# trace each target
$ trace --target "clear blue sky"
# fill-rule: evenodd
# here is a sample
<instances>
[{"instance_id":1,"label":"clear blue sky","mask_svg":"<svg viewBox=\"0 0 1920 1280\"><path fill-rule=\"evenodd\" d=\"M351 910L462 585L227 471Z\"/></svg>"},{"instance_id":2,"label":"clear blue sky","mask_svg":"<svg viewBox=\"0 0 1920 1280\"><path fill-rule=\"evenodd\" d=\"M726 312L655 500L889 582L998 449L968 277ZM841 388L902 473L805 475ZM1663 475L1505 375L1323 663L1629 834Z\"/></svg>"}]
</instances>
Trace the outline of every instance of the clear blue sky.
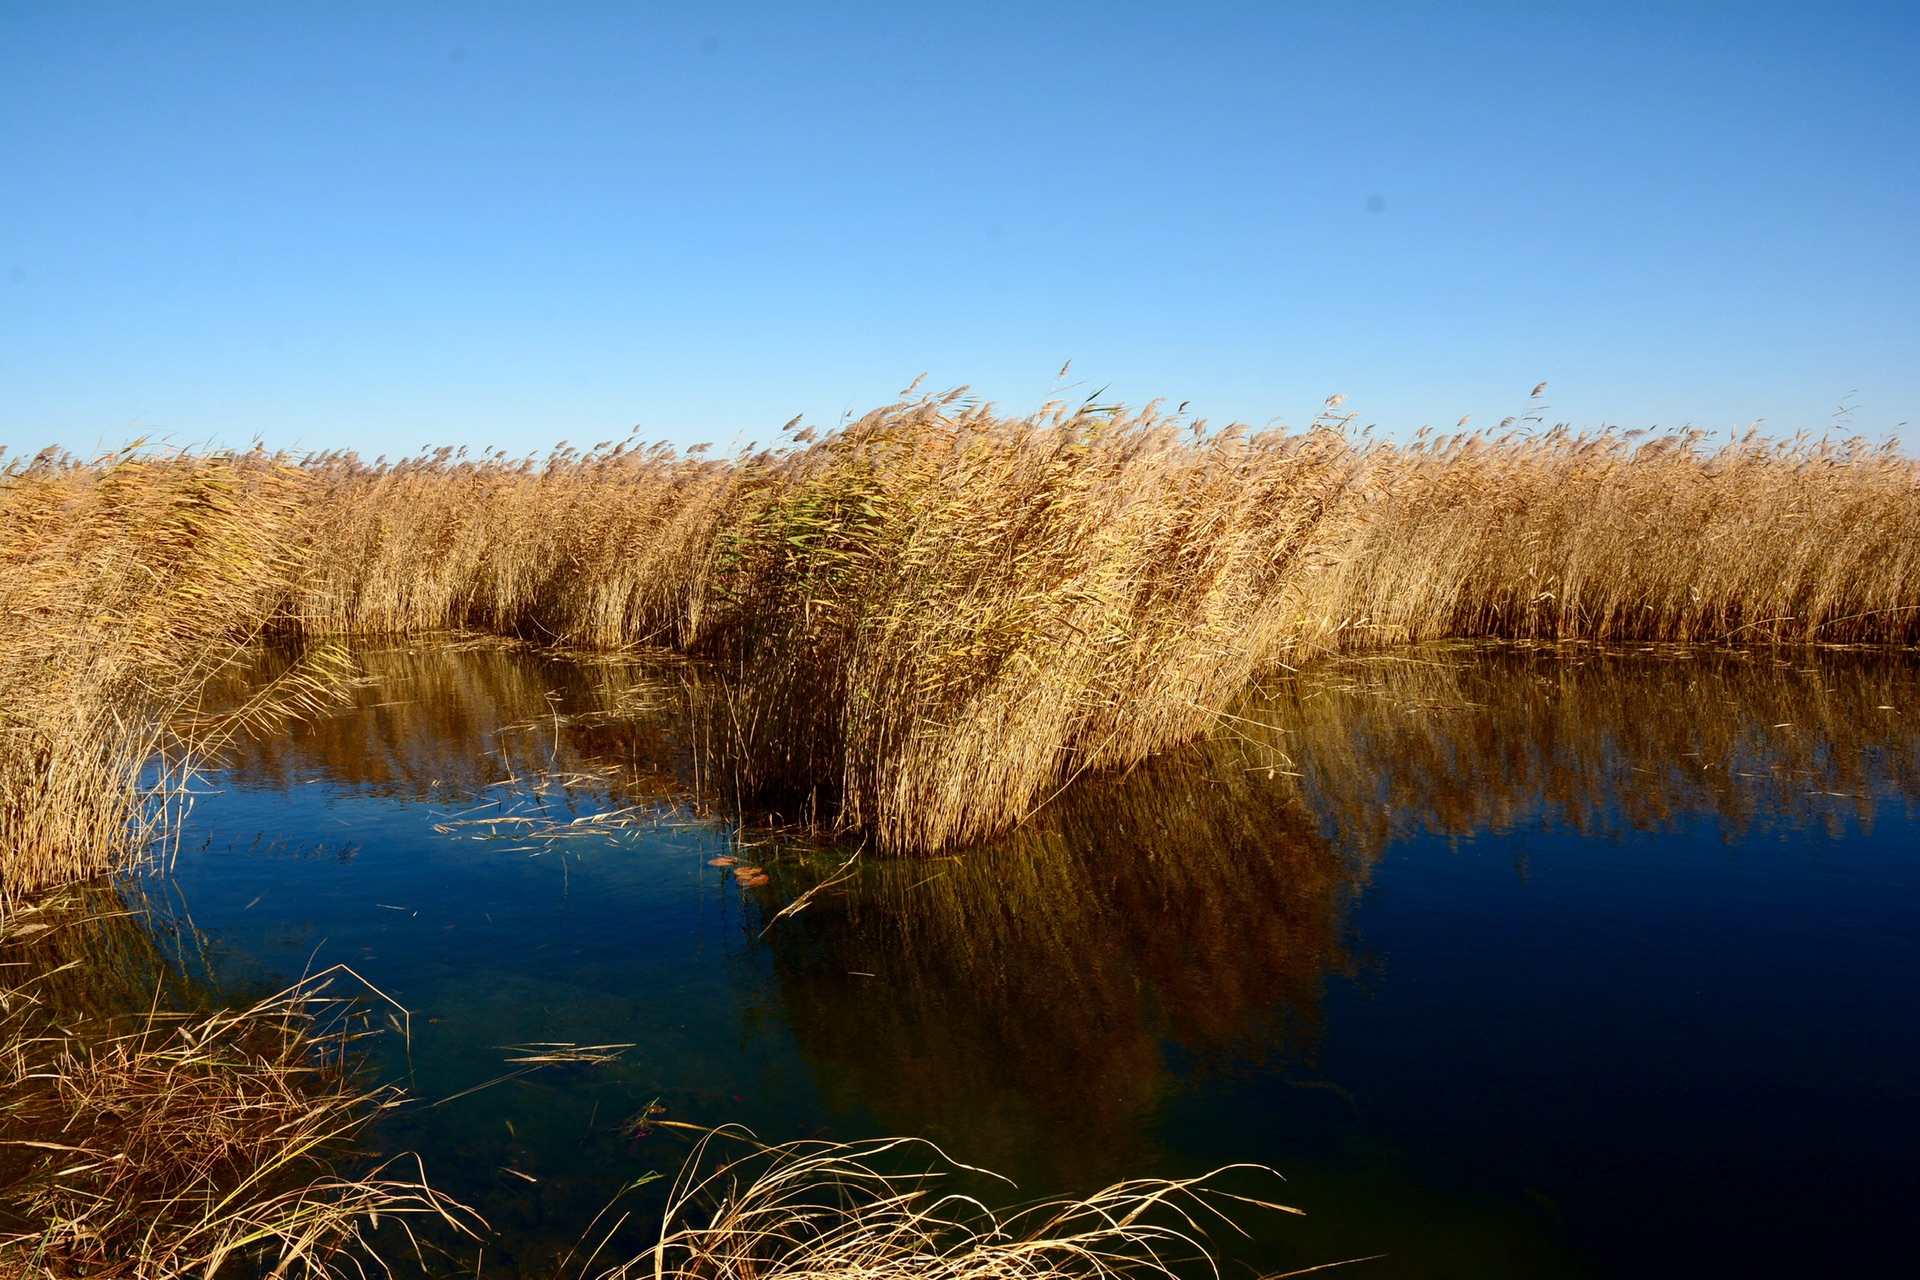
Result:
<instances>
[{"instance_id":1,"label":"clear blue sky","mask_svg":"<svg viewBox=\"0 0 1920 1280\"><path fill-rule=\"evenodd\" d=\"M395 453L441 443L531 450L642 433L675 442L768 440L795 413L823 424L889 399L921 371L1019 410L1037 406L1068 358L1071 382L1134 402L1162 396L1208 418L1304 423L1329 393L1388 430L1498 422L1545 379L1554 417L1579 425L1820 428L1851 391L1854 426L1881 436L1920 416L1920 5L1743 4L768 6L0 3L0 444L91 449L134 435Z\"/></svg>"}]
</instances>

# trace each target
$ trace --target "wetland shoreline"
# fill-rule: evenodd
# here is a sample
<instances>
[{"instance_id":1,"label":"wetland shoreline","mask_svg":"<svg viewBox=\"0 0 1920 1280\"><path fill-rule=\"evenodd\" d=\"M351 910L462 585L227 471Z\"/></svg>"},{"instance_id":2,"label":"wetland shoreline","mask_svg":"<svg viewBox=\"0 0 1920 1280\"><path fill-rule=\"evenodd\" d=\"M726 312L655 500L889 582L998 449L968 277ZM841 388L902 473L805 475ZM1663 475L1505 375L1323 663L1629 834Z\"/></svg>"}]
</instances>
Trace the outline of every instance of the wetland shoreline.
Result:
<instances>
[{"instance_id":1,"label":"wetland shoreline","mask_svg":"<svg viewBox=\"0 0 1920 1280\"><path fill-rule=\"evenodd\" d=\"M1676 644L1712 663L1743 665L1755 699L1786 698L1773 729L1816 721L1829 741L1844 729L1808 690L1788 694L1770 672L1841 642L1909 655L1920 632L1920 463L1860 444L1522 434L1397 445L1365 442L1330 416L1302 434L1193 431L1163 415L1083 407L1012 420L946 397L878 410L841 431L722 461L622 445L538 462L447 453L371 466L346 456L127 454L88 463L46 455L0 473L0 692L0 920L16 941L45 896L136 868L179 836L194 771L235 754L270 774L273 742L328 717L371 678L355 649L368 637L471 631L620 656L659 645L663 678L635 683L584 734L647 720L670 726L621 765L690 814L761 813L821 838L862 842L870 857L946 855L1073 828L1076 800L1131 772L1163 773L1225 731L1258 741L1246 699L1263 676L1413 642L1487 638L1545 645ZM1421 795L1354 793L1328 822L1384 840L1405 821L1476 831L1543 803L1560 823L1659 822L1682 810L1740 823L1717 779L1669 760L1642 767L1656 779L1584 812L1543 744L1578 740L1578 723L1519 716L1504 769L1526 780L1516 791L1458 771L1455 749L1396 730L1397 779L1425 758ZM1317 711L1344 704L1309 751L1272 739L1245 769L1271 779L1361 777L1337 761L1365 749L1351 691L1326 687ZM1681 743L1679 730L1713 721L1695 706L1684 722L1659 711L1630 722L1655 747L1717 758L1727 776L1754 742ZM1474 706L1444 672L1413 661L1378 696L1406 705ZM1283 903L1348 873L1288 863L1261 892ZM1313 977L1275 972L1263 983L1310 1033ZM28 1057L49 1033L38 1024L9 1042L18 1082L77 1074ZM1294 831L1295 817L1260 819L1270 797L1232 792L1221 821ZM1833 758L1807 759L1836 799L1863 794ZM491 749L452 721L431 733L454 754ZM298 655L264 672L246 667L265 639ZM558 750L561 713L547 704L522 719L530 741L548 720ZM1159 979L1176 987L1207 967L1186 953ZM1110 922L1122 939L1153 906L1142 898ZM1120 811L1105 808L1071 841L1082 847ZM1296 954L1248 938L1216 949ZM1687 685L1649 705L1689 707ZM1193 909L1235 920L1206 894Z\"/></svg>"}]
</instances>

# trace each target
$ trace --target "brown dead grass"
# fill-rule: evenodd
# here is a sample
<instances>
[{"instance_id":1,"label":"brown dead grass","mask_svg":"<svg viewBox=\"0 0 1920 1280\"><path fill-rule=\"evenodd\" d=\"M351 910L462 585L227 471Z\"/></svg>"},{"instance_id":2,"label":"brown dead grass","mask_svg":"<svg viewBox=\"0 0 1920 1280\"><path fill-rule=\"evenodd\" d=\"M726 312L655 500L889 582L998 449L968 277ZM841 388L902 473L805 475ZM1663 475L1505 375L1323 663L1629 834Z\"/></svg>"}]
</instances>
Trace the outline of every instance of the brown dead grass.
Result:
<instances>
[{"instance_id":1,"label":"brown dead grass","mask_svg":"<svg viewBox=\"0 0 1920 1280\"><path fill-rule=\"evenodd\" d=\"M45 901L14 915L0 945L0 1276L46 1278L266 1274L320 1278L381 1270L367 1236L386 1221L390 1254L406 1244L409 1220L424 1217L467 1231L478 1221L430 1189L417 1165L392 1159L370 1169L357 1148L364 1129L400 1098L397 1090L369 1086L361 1077L359 1042L369 1033L360 1002L342 998L343 968L318 974L244 1009L174 1014L151 986L144 1006L133 1005L135 973L159 980L167 970L142 924L128 910L103 911L85 896Z\"/></svg>"},{"instance_id":2,"label":"brown dead grass","mask_svg":"<svg viewBox=\"0 0 1920 1280\"><path fill-rule=\"evenodd\" d=\"M839 432L721 464L625 449L532 462L438 456L376 470L339 458L320 461L315 567L291 611L311 631L475 627L600 648L659 642L712 660L696 703L714 783L736 803L863 834L885 851L934 853L1007 829L1085 772L1128 766L1204 731L1256 674L1323 654L1452 637L1755 644L1916 643L1920 631L1920 465L1864 444L1619 434L1474 436L1404 446L1366 442L1328 417L1304 433L1194 433L1155 412L1059 411L1013 420L947 397L879 410Z\"/></svg>"},{"instance_id":3,"label":"brown dead grass","mask_svg":"<svg viewBox=\"0 0 1920 1280\"><path fill-rule=\"evenodd\" d=\"M616 1280L652 1275L657 1280L839 1280L849 1277L917 1277L921 1280L1171 1280L1187 1274L1219 1274L1206 1234L1209 1227L1237 1232L1248 1209L1298 1213L1283 1205L1231 1191L1220 1184L1233 1174L1279 1175L1247 1165L1189 1179L1136 1179L1115 1184L1082 1199L1051 1201L997 1215L962 1189L959 1178L990 1179L993 1175L955 1163L930 1143L900 1137L848 1143L810 1141L764 1146L740 1129L705 1132L670 1190L657 1242L646 1253L610 1267L596 1266L597 1250L563 1260L558 1274Z\"/></svg>"},{"instance_id":4,"label":"brown dead grass","mask_svg":"<svg viewBox=\"0 0 1920 1280\"><path fill-rule=\"evenodd\" d=\"M185 761L192 712L201 689L277 608L287 589L286 570L299 559L302 475L282 461L261 455L141 456L128 454L88 464L53 457L0 471L0 914L46 888L118 869L140 855L164 824L164 805Z\"/></svg>"},{"instance_id":5,"label":"brown dead grass","mask_svg":"<svg viewBox=\"0 0 1920 1280\"><path fill-rule=\"evenodd\" d=\"M1787 645L1830 642L1914 645L1920 631L1920 466L1893 451L1847 443L1552 433L1372 444L1329 417L1303 433L1192 432L1158 413L1079 408L1014 420L950 396L882 409L820 440L805 431L778 449L716 463L658 448L562 452L543 462L442 453L377 467L332 454L294 466L253 455L15 466L0 485L0 605L16 624L0 642L6 741L0 756L0 852L9 893L106 868L149 833L134 775L161 751L161 730L236 642L267 627L313 636L474 629L597 650L660 644L709 660L686 697L702 746L703 784L735 804L866 836L885 852L938 852L1007 830L1083 773L1127 766L1205 731L1257 674L1322 654L1451 637Z\"/></svg>"}]
</instances>

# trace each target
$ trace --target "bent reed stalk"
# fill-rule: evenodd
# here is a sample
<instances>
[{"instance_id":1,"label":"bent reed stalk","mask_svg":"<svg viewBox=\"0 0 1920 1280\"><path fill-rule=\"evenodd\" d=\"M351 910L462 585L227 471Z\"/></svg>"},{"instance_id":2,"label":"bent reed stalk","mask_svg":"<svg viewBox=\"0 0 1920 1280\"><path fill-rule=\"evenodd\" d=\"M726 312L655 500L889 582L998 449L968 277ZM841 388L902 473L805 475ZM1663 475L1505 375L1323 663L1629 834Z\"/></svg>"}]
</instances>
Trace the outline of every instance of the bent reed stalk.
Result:
<instances>
[{"instance_id":1,"label":"bent reed stalk","mask_svg":"<svg viewBox=\"0 0 1920 1280\"><path fill-rule=\"evenodd\" d=\"M1136 1179L1114 1184L1085 1198L1043 1202L1000 1216L956 1186L956 1178L995 1176L952 1160L930 1142L898 1138L842 1143L814 1140L764 1146L739 1128L705 1131L671 1187L656 1245L624 1263L595 1270L598 1248L587 1254L574 1274L604 1280L805 1280L852 1277L915 1277L921 1280L1171 1280L1186 1274L1220 1274L1202 1222L1244 1233L1231 1214L1248 1208L1298 1214L1287 1206L1227 1190L1217 1184L1236 1173L1280 1175L1255 1166L1234 1166L1190 1179ZM730 1157L717 1139L747 1149ZM556 1271L565 1278L574 1259L569 1255ZM919 1161L920 1171L895 1171Z\"/></svg>"},{"instance_id":2,"label":"bent reed stalk","mask_svg":"<svg viewBox=\"0 0 1920 1280\"><path fill-rule=\"evenodd\" d=\"M301 559L304 475L284 460L262 454L190 456L128 452L89 465L50 455L0 470L0 919L34 893L116 870L138 857L165 825L164 807L191 753L191 715L206 684L282 604L293 565Z\"/></svg>"}]
</instances>

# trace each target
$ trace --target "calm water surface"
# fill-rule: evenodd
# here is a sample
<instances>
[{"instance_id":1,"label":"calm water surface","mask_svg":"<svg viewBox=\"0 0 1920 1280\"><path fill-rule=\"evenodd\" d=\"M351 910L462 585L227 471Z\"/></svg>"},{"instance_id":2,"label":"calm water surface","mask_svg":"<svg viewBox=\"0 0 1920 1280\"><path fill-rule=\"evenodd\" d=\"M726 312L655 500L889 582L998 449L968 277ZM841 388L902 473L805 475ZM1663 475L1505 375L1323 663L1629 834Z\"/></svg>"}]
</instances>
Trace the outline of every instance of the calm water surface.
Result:
<instances>
[{"instance_id":1,"label":"calm water surface","mask_svg":"<svg viewBox=\"0 0 1920 1280\"><path fill-rule=\"evenodd\" d=\"M1384 1253L1343 1271L1357 1277L1915 1274L1920 1262L1909 1223L1920 1186L1920 668L1911 657L1439 648L1328 666L1262 690L1211 740L1072 791L1001 844L951 860L854 864L795 916L773 913L838 870L852 850L745 839L683 803L691 759L671 717L673 669L644 663L573 662L496 644L366 648L353 704L319 722L240 748L198 801L164 896L205 972L235 1000L340 961L413 1011L411 1045L389 1036L379 1064L420 1099L380 1132L491 1221L487 1275L536 1274L626 1182L678 1167L685 1141L634 1125L656 1099L671 1120L745 1124L766 1140L914 1133L1017 1180L1020 1198L1247 1160L1278 1168L1303 1216L1258 1219L1259 1241L1233 1246L1236 1275ZM551 1066L508 1079L517 1045L630 1044L612 1064ZM772 883L746 890L708 860L727 854L767 867Z\"/></svg>"}]
</instances>

